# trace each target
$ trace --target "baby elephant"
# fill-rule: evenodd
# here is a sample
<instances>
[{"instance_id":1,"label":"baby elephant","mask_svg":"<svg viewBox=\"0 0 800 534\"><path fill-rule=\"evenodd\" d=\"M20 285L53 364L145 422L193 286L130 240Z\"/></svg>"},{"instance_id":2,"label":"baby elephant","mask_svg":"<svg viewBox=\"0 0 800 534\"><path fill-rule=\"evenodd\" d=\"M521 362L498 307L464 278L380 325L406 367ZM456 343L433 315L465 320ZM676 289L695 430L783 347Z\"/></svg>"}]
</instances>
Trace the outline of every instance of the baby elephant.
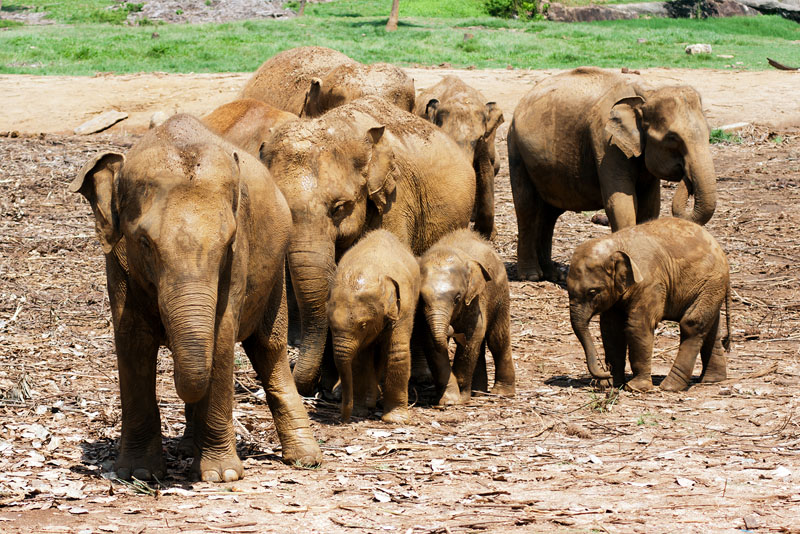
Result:
<instances>
[{"instance_id":1,"label":"baby elephant","mask_svg":"<svg viewBox=\"0 0 800 534\"><path fill-rule=\"evenodd\" d=\"M341 420L348 421L355 405L357 413L363 414L376 403L378 378L383 380L383 422L406 423L409 418L407 404L411 362L410 345L415 308L419 295L420 278L418 265L410 250L393 234L385 230L375 230L364 237L342 256L336 271L327 306L335 361L341 380L342 399Z\"/></svg>"},{"instance_id":2,"label":"baby elephant","mask_svg":"<svg viewBox=\"0 0 800 534\"><path fill-rule=\"evenodd\" d=\"M495 361L495 382L492 393L507 396L515 395L515 374L510 343L509 287L504 264L488 243L473 231L462 229L446 235L427 251L419 261L422 280L420 292L420 306L415 343L418 338L423 346L440 395L439 404L458 404L469 402L472 389L486 389L485 352L487 345ZM456 339L457 347L451 372L448 350L448 336ZM476 378L482 384L473 384L473 373Z\"/></svg>"},{"instance_id":3,"label":"baby elephant","mask_svg":"<svg viewBox=\"0 0 800 534\"><path fill-rule=\"evenodd\" d=\"M660 385L661 390L680 391L688 387L698 351L701 355L703 369L700 381L717 382L726 379L726 359L718 336L721 305L726 302L727 336L724 342L727 352L730 341L730 289L728 261L722 249L710 234L697 224L678 218L664 218L621 230L611 235L590 240L577 247L572 257L567 282L572 327L584 349L589 370L593 377L607 382L610 377L617 388L624 383L625 357L628 350L633 378L626 384L631 390L641 391L652 390L651 365L654 330L662 319L680 322L680 341L678 355L669 374ZM599 313L607 370L599 361L588 328L591 318Z\"/></svg>"}]
</instances>

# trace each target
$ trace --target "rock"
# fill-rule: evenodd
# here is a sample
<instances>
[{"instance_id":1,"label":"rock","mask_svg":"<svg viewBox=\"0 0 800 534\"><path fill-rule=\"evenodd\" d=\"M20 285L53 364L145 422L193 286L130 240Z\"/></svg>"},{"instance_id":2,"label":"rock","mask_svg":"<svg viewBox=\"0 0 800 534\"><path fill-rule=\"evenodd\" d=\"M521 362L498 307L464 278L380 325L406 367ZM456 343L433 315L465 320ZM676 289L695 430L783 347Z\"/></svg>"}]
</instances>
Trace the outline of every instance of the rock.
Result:
<instances>
[{"instance_id":1,"label":"rock","mask_svg":"<svg viewBox=\"0 0 800 534\"><path fill-rule=\"evenodd\" d=\"M100 132L112 126L118 122L127 118L129 114L113 110L104 113L82 124L73 130L76 135L85 135Z\"/></svg>"},{"instance_id":2,"label":"rock","mask_svg":"<svg viewBox=\"0 0 800 534\"><path fill-rule=\"evenodd\" d=\"M760 14L759 12L735 0L706 0L711 17L755 16Z\"/></svg>"},{"instance_id":3,"label":"rock","mask_svg":"<svg viewBox=\"0 0 800 534\"><path fill-rule=\"evenodd\" d=\"M606 214L597 212L591 218L591 222L598 225L605 226L610 226L609 220Z\"/></svg>"},{"instance_id":4,"label":"rock","mask_svg":"<svg viewBox=\"0 0 800 534\"><path fill-rule=\"evenodd\" d=\"M613 9L639 16L654 17L668 17L666 2L645 2L643 3L617 4L613 4L606 6Z\"/></svg>"},{"instance_id":5,"label":"rock","mask_svg":"<svg viewBox=\"0 0 800 534\"><path fill-rule=\"evenodd\" d=\"M785 18L792 20L796 22L800 22L800 4L795 0L786 0L782 3L775 0L739 0L739 2L764 14L777 14Z\"/></svg>"},{"instance_id":6,"label":"rock","mask_svg":"<svg viewBox=\"0 0 800 534\"><path fill-rule=\"evenodd\" d=\"M151 115L149 126L150 129L154 128L162 124L169 118L168 114L162 111L157 111Z\"/></svg>"},{"instance_id":7,"label":"rock","mask_svg":"<svg viewBox=\"0 0 800 534\"><path fill-rule=\"evenodd\" d=\"M709 54L712 52L712 48L710 44L704 44L698 43L700 44L695 44L689 45L685 48L685 52L690 55L705 54Z\"/></svg>"},{"instance_id":8,"label":"rock","mask_svg":"<svg viewBox=\"0 0 800 534\"><path fill-rule=\"evenodd\" d=\"M762 524L760 517L754 514L754 515L747 516L743 518L745 524L746 530L754 530L760 528Z\"/></svg>"},{"instance_id":9,"label":"rock","mask_svg":"<svg viewBox=\"0 0 800 534\"><path fill-rule=\"evenodd\" d=\"M612 20L634 19L637 15L605 6L587 5L589 6L568 7L558 3L551 3L547 12L547 19L552 21L563 22L587 22Z\"/></svg>"},{"instance_id":10,"label":"rock","mask_svg":"<svg viewBox=\"0 0 800 534\"><path fill-rule=\"evenodd\" d=\"M474 34L470 33L465 33L463 37L463 39L465 42L474 38Z\"/></svg>"},{"instance_id":11,"label":"rock","mask_svg":"<svg viewBox=\"0 0 800 534\"><path fill-rule=\"evenodd\" d=\"M746 122L737 122L739 123L734 123L721 126L717 128L723 132L727 133L739 131L751 125Z\"/></svg>"}]
</instances>

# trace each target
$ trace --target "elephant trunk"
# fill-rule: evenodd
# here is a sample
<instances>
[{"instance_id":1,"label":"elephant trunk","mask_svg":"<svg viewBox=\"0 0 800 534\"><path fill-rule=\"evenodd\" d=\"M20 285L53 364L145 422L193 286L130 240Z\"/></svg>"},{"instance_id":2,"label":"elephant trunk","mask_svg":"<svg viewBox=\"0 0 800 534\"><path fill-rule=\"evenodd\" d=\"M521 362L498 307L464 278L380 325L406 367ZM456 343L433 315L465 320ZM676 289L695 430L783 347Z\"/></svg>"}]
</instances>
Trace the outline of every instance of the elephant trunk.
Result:
<instances>
[{"instance_id":1,"label":"elephant trunk","mask_svg":"<svg viewBox=\"0 0 800 534\"><path fill-rule=\"evenodd\" d=\"M335 250L332 242L318 239L294 242L289 246L288 259L292 282L301 318L301 343L300 352L293 373L298 392L305 396L312 396L321 366L328 328L328 322L326 309L329 286L335 267L334 254Z\"/></svg>"},{"instance_id":2,"label":"elephant trunk","mask_svg":"<svg viewBox=\"0 0 800 534\"><path fill-rule=\"evenodd\" d=\"M575 334L578 338L585 352L587 366L591 375L597 379L607 379L612 377L606 368L604 364L599 361L595 347L589 331L589 323L591 319L591 312L587 312L571 307L570 310L570 315L572 327Z\"/></svg>"},{"instance_id":3,"label":"elephant trunk","mask_svg":"<svg viewBox=\"0 0 800 534\"><path fill-rule=\"evenodd\" d=\"M206 395L209 386L214 348L217 298L217 284L210 282L192 282L169 285L159 292L160 307L174 360L174 379L178 395L185 403L196 403Z\"/></svg>"},{"instance_id":4,"label":"elephant trunk","mask_svg":"<svg viewBox=\"0 0 800 534\"><path fill-rule=\"evenodd\" d=\"M679 183L673 199L672 212L674 216L690 220L703 226L711 218L715 210L717 197L716 188L716 176L713 162L710 152L706 146L692 151L686 156L685 174L683 180ZM694 197L694 203L691 213L687 209L687 202L690 194Z\"/></svg>"},{"instance_id":5,"label":"elephant trunk","mask_svg":"<svg viewBox=\"0 0 800 534\"><path fill-rule=\"evenodd\" d=\"M428 323L430 331L433 337L434 345L438 351L447 353L448 347L448 337L453 336L453 327L450 325L451 315L447 310L429 309L424 312Z\"/></svg>"},{"instance_id":6,"label":"elephant trunk","mask_svg":"<svg viewBox=\"0 0 800 534\"><path fill-rule=\"evenodd\" d=\"M353 408L353 376L352 365L357 349L357 345L356 341L348 338L336 336L333 340L333 345L334 359L340 377L341 385L341 415L342 421L346 422L350 419Z\"/></svg>"}]
</instances>

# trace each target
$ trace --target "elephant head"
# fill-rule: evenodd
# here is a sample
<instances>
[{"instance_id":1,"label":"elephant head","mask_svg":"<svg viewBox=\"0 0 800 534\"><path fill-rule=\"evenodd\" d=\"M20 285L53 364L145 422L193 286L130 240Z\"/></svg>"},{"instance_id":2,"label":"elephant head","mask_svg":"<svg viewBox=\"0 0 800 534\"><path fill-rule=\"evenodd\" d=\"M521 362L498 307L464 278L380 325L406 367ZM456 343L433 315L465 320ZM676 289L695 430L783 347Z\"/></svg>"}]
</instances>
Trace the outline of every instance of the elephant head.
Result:
<instances>
[{"instance_id":1,"label":"elephant head","mask_svg":"<svg viewBox=\"0 0 800 534\"><path fill-rule=\"evenodd\" d=\"M691 220L699 224L705 224L713 215L716 205L716 176L710 150L708 126L703 113L699 94L691 87L681 86L648 90L636 88L636 95L619 99L611 108L605 126L606 134L611 135L610 142L617 147L629 158L643 157L645 166L650 174L659 179L680 183L673 200L672 211L674 216ZM690 194L695 198L692 212L687 212L686 203Z\"/></svg>"},{"instance_id":2,"label":"elephant head","mask_svg":"<svg viewBox=\"0 0 800 534\"><path fill-rule=\"evenodd\" d=\"M596 379L607 379L612 376L599 360L589 329L589 324L592 317L609 309L637 284L643 282L643 275L632 257L625 251L616 246L611 239L589 241L578 246L573 254L567 279L570 315L572 327L584 350L589 371Z\"/></svg>"},{"instance_id":3,"label":"elephant head","mask_svg":"<svg viewBox=\"0 0 800 534\"><path fill-rule=\"evenodd\" d=\"M319 119L299 121L283 125L261 150L261 160L271 171L290 206L294 225L288 253L288 263L301 317L302 338L300 355L293 372L298 390L302 395L310 395L315 385L322 359L328 328L326 301L337 259L391 206L395 197L395 169L393 152L384 127L367 115L350 109L340 112L331 112Z\"/></svg>"},{"instance_id":4,"label":"elephant head","mask_svg":"<svg viewBox=\"0 0 800 534\"><path fill-rule=\"evenodd\" d=\"M334 359L341 379L342 403L341 413L343 422L349 420L353 407L353 361L360 350L369 346L388 325L398 320L401 308L400 289L397 281L386 275L376 279L367 279L358 272L348 272L331 291L328 306L329 323L331 330ZM367 353L362 365L375 365L370 353Z\"/></svg>"},{"instance_id":5,"label":"elephant head","mask_svg":"<svg viewBox=\"0 0 800 534\"><path fill-rule=\"evenodd\" d=\"M470 308L492 278L487 268L476 260L463 258L457 252L431 250L420 261L421 282L420 297L420 304L433 338L434 345L439 353L447 353L448 337L453 335L452 321L463 314L466 309Z\"/></svg>"},{"instance_id":6,"label":"elephant head","mask_svg":"<svg viewBox=\"0 0 800 534\"><path fill-rule=\"evenodd\" d=\"M112 152L101 154L87 163L70 186L72 191L79 192L90 202L94 214L98 238L106 255L115 255L139 289L128 291L132 298L150 299L156 304L175 363L174 378L178 395L187 403L197 402L205 396L209 385L218 321L227 304L232 268L233 252L239 244L237 211L243 194L240 187L239 157L232 145L210 145L193 136L195 127L210 135L194 118L178 115L152 131L125 156ZM165 143L160 137L176 139L173 131L180 131L187 144L183 146Z\"/></svg>"},{"instance_id":7,"label":"elephant head","mask_svg":"<svg viewBox=\"0 0 800 534\"><path fill-rule=\"evenodd\" d=\"M497 128L505 121L502 111L493 101L483 104L468 95L456 95L442 102L435 98L430 99L426 104L425 115L428 120L442 129L457 143L470 161L474 162L475 167L478 172L491 172L495 175L499 169L499 163L496 159L494 143L494 138Z\"/></svg>"}]
</instances>

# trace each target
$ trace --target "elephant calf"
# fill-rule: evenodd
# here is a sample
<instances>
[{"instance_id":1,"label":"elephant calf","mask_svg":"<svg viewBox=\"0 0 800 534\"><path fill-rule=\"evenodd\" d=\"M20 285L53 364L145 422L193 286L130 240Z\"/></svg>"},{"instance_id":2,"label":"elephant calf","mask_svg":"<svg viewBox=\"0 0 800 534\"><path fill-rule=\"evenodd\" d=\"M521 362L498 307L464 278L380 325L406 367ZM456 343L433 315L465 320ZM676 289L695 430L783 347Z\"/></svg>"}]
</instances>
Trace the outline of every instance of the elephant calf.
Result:
<instances>
[{"instance_id":1,"label":"elephant calf","mask_svg":"<svg viewBox=\"0 0 800 534\"><path fill-rule=\"evenodd\" d=\"M442 129L455 141L472 164L476 174L476 185L475 228L485 238L492 239L496 233L494 222L494 179L499 169L499 162L496 157L495 144L496 129L505 121L502 111L494 102L488 102L481 93L455 76L446 76L439 83L425 90L417 97L414 109L415 114L425 118Z\"/></svg>"},{"instance_id":2,"label":"elephant calf","mask_svg":"<svg viewBox=\"0 0 800 534\"><path fill-rule=\"evenodd\" d=\"M427 251L419 261L422 280L420 292L420 308L417 320L415 339L420 339L440 394L439 404L458 404L468 402L473 389L486 389L485 351L488 345L495 362L495 382L492 393L512 397L515 392L515 375L510 342L509 287L504 264L489 244L474 232L463 229L446 235ZM448 336L455 337L458 344L451 371L448 351ZM473 374L478 380L479 384L473 384Z\"/></svg>"},{"instance_id":3,"label":"elephant calf","mask_svg":"<svg viewBox=\"0 0 800 534\"><path fill-rule=\"evenodd\" d=\"M660 385L661 390L678 391L688 387L698 352L701 356L703 368L701 378L702 382L717 382L726 379L726 360L719 337L720 308L726 302L727 336L724 343L727 351L730 343L730 289L728 261L722 249L710 234L696 223L676 218L663 218L582 243L573 253L567 281L572 326L584 349L589 370L595 378L606 381L612 377L614 386L622 386L624 382L625 358L628 350L633 378L626 384L630 389L640 391L652 390L651 365L654 330L662 319L677 321L680 327L680 344L677 357L668 375ZM598 313L606 361L611 373L599 362L588 328L591 318Z\"/></svg>"},{"instance_id":4,"label":"elephant calf","mask_svg":"<svg viewBox=\"0 0 800 534\"><path fill-rule=\"evenodd\" d=\"M384 410L382 421L405 424L409 418L407 404L411 362L410 341L416 304L419 297L420 274L418 265L410 250L393 234L385 230L376 230L368 234L344 254L337 268L327 305L335 362L340 375L342 395L342 420L348 421L354 407L361 413L367 408L375 407L377 392L377 378L381 378Z\"/></svg>"},{"instance_id":5,"label":"elephant calf","mask_svg":"<svg viewBox=\"0 0 800 534\"><path fill-rule=\"evenodd\" d=\"M109 297L113 320L122 406L122 432L115 469L120 478L163 478L165 471L162 452L161 425L155 386L158 346L169 346L174 360L174 379L178 395L187 405L187 429L193 428L194 469L204 481L235 481L243 475L243 466L237 455L232 413L234 344L240 340L262 383L280 440L284 462L311 465L321 462L321 451L311 432L309 419L292 379L287 356L287 314L283 266L291 228L291 215L285 200L265 167L255 158L217 136L190 115L175 115L162 125L147 132L126 155L108 151L88 161L69 188L90 201L99 240L105 255Z\"/></svg>"}]
</instances>

